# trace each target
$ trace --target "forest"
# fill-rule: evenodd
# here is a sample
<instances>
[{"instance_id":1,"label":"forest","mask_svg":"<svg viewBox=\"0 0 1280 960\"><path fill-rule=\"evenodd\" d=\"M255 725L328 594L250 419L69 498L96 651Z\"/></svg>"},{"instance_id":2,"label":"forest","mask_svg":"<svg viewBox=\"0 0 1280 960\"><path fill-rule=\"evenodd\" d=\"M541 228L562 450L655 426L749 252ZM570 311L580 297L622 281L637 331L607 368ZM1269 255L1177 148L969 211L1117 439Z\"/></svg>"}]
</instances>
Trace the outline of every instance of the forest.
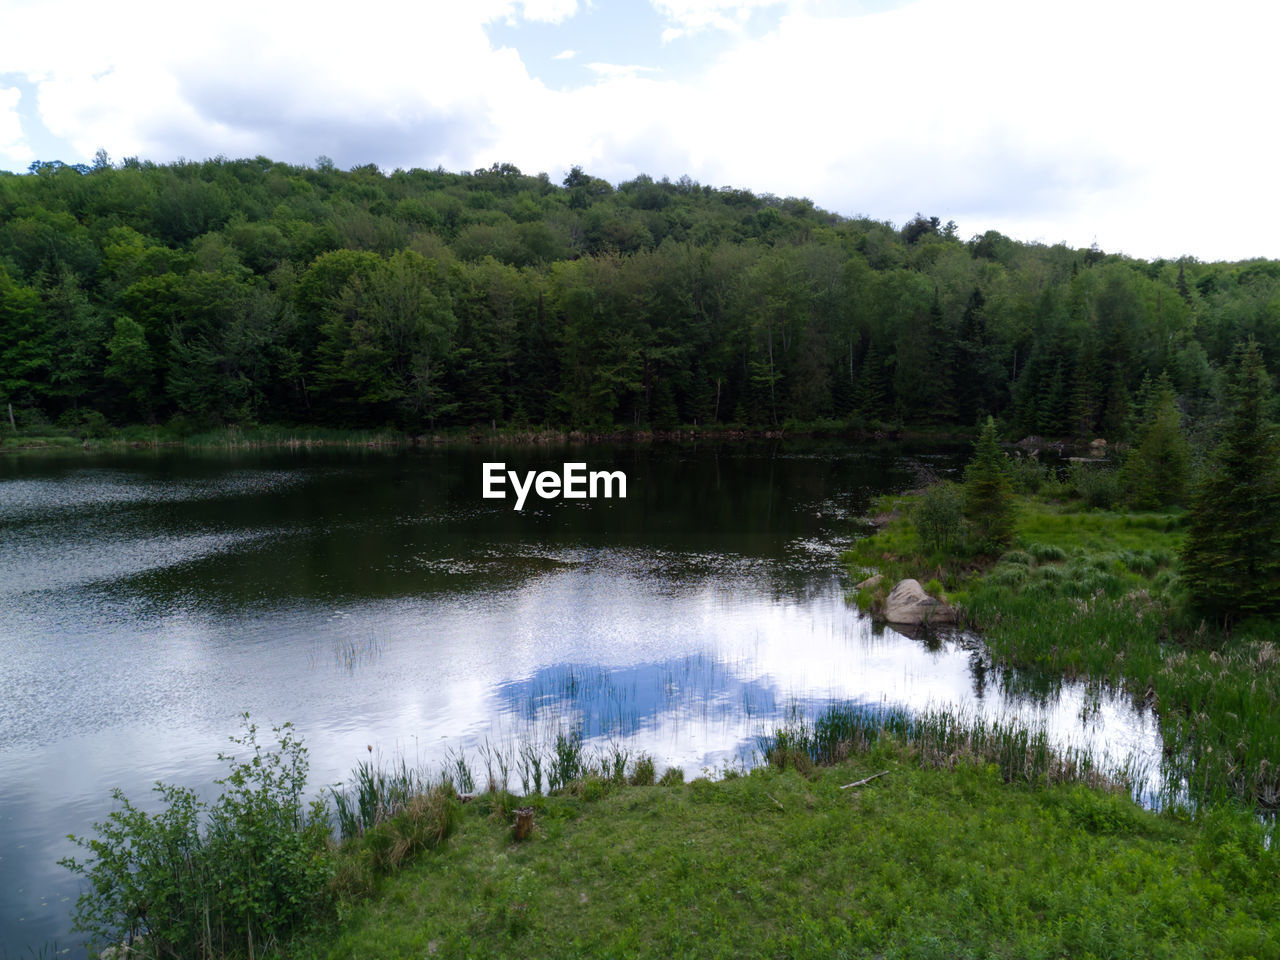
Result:
<instances>
[{"instance_id":1,"label":"forest","mask_svg":"<svg viewBox=\"0 0 1280 960\"><path fill-rule=\"evenodd\" d=\"M125 424L166 424L179 432L264 424L426 431L456 428L535 427L596 431L727 425L768 429L814 425L869 430L922 427L967 431L994 415L1006 436L1132 439L1162 375L1191 431L1209 431L1222 412L1233 347L1252 338L1268 366L1280 359L1280 262L1204 263L1193 257L1149 262L1103 251L1015 241L992 230L964 239L957 224L920 214L902 226L822 211L808 200L644 176L614 186L575 167L560 184L505 163L476 171L340 169L323 156L311 167L255 159L114 163L101 150L92 165L35 162L26 174L0 173L0 408L14 430L53 425L85 437Z\"/></svg>"}]
</instances>

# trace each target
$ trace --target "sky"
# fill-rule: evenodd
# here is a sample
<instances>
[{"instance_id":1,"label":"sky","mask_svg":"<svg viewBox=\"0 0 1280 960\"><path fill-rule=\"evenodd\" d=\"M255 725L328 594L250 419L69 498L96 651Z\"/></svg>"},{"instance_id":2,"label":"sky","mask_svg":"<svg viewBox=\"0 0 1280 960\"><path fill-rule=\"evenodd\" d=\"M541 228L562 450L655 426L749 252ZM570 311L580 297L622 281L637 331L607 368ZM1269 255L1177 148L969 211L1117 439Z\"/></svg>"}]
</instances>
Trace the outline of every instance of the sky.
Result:
<instances>
[{"instance_id":1,"label":"sky","mask_svg":"<svg viewBox=\"0 0 1280 960\"><path fill-rule=\"evenodd\" d=\"M1190 255L1206 261L1280 256L1280 191L1274 184L1277 152L1275 38L1280 35L1280 5L1254 2L963 0L389 0L367 7L331 0L222 0L215 4L86 0L0 0L0 169L24 173L33 159L88 163L100 147L114 160L258 156L308 165L324 155L341 167L474 169L504 162L560 180L574 164L615 184L645 174L809 199L831 212L903 224L917 213L955 221L964 239L993 228L1022 241L1089 246L1149 259Z\"/></svg>"}]
</instances>

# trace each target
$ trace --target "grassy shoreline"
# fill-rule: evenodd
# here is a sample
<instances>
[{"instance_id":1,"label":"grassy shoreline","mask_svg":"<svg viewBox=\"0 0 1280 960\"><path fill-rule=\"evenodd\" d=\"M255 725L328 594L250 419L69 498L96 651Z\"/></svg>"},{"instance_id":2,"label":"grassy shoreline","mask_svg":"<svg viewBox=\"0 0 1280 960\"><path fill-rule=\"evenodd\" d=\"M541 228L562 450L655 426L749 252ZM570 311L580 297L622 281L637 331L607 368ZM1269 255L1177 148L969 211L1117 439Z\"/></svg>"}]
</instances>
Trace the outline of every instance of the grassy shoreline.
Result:
<instances>
[{"instance_id":1,"label":"grassy shoreline","mask_svg":"<svg viewBox=\"0 0 1280 960\"><path fill-rule=\"evenodd\" d=\"M826 766L765 765L745 775L643 786L590 778L556 794L518 799L501 792L483 794L461 809L449 840L383 878L373 893L339 908L339 923L293 941L283 954L296 960L338 960L349 957L739 957L1259 957L1280 955L1280 854L1263 848L1255 822L1238 814L1218 813L1207 823L1143 810L1121 795L1074 784L1007 783L996 766L968 756L943 769L926 763L911 745L887 736L860 753ZM531 839L516 844L511 830L514 807L528 803L536 824Z\"/></svg>"},{"instance_id":2,"label":"grassy shoreline","mask_svg":"<svg viewBox=\"0 0 1280 960\"><path fill-rule=\"evenodd\" d=\"M901 576L936 581L933 586L962 609L962 625L980 632L995 664L1028 668L1106 683L1155 708L1161 719L1167 779L1184 785L1197 802L1240 801L1266 812L1280 805L1280 625L1267 621L1247 621L1228 633L1190 614L1178 580L1178 551L1183 535L1183 512L1127 513L1088 509L1078 503L1050 497L1023 496L1018 501L1013 545L999 556L956 560L927 553L913 528L910 514L918 498L909 495L883 499L880 530L856 542L843 559L855 580L873 568L885 572L888 587ZM880 599L864 591L857 599L866 608Z\"/></svg>"},{"instance_id":3,"label":"grassy shoreline","mask_svg":"<svg viewBox=\"0 0 1280 960\"><path fill-rule=\"evenodd\" d=\"M859 442L878 441L961 443L971 440L972 430L849 424L837 421L821 421L809 423L791 422L772 428L731 425L687 425L670 429L577 430L538 427L460 428L412 434L391 429L374 430L266 425L246 428L230 427L200 432L179 431L169 427L132 426L112 429L98 437L57 432L56 427L44 432L0 433L0 455L26 453L89 453L168 448L205 449L263 449L329 447L408 447L486 444L545 445L610 443L727 442L835 438Z\"/></svg>"},{"instance_id":4,"label":"grassy shoreline","mask_svg":"<svg viewBox=\"0 0 1280 960\"><path fill-rule=\"evenodd\" d=\"M577 737L561 737L540 756L542 774L530 779L531 753L482 748L471 764L454 755L437 776L393 764L360 763L338 802L339 840L315 834L315 818L287 830L306 833L310 879L291 894L309 916L287 936L258 938L253 956L308 960L368 957L833 957L1280 957L1280 849L1267 825L1236 805L1147 811L1129 798L1129 786L1098 771L1086 755L1055 755L1043 737L1017 725L974 723L953 715L918 716L837 705L815 718L794 718L760 741L762 764L686 781L677 768L658 777L651 758L604 750L589 755ZM532 834L517 843L512 826L522 812L532 817ZM234 937L207 956L250 956ZM523 782L522 797L501 786L510 772ZM163 884L174 866L161 863L152 873Z\"/></svg>"}]
</instances>

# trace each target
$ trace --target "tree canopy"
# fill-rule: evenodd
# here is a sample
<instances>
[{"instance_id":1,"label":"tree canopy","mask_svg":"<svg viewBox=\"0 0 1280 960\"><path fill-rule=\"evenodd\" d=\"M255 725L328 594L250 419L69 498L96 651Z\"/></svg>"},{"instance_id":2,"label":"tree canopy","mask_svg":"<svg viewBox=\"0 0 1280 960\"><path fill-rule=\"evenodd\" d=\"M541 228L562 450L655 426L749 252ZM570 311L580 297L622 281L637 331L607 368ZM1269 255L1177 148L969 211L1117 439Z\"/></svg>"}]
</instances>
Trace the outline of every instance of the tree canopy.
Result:
<instances>
[{"instance_id":1,"label":"tree canopy","mask_svg":"<svg viewBox=\"0 0 1280 960\"><path fill-rule=\"evenodd\" d=\"M1141 385L1166 370L1180 409L1192 418L1215 414L1233 343L1252 334L1268 359L1280 356L1280 265L1265 260L1233 264L1136 260L1098 250L1020 243L991 230L965 241L955 225L921 213L904 226L834 215L803 199L643 176L613 186L576 166L560 185L505 163L468 172L294 166L261 158L158 164L100 157L91 166L38 163L25 175L0 174L0 396L28 424L99 413L115 423L179 419L194 425L271 423L421 429L496 423L594 429L725 423L771 427L797 421L970 427L990 415L1020 434L1123 438L1141 427Z\"/></svg>"}]
</instances>

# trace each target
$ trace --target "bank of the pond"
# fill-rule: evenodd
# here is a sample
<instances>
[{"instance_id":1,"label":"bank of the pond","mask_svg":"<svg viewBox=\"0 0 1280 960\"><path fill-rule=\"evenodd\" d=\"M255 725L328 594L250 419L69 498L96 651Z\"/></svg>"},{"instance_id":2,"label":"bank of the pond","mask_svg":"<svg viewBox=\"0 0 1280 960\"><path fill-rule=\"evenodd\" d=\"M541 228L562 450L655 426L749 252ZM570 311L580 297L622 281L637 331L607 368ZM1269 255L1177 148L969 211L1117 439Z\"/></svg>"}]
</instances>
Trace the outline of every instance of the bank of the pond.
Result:
<instances>
[{"instance_id":1,"label":"bank of the pond","mask_svg":"<svg viewBox=\"0 0 1280 960\"><path fill-rule=\"evenodd\" d=\"M844 558L853 577L860 579L870 570L882 571L889 586L899 577L916 577L961 607L964 624L980 634L995 664L1090 678L1123 687L1135 699L1152 704L1160 715L1170 794L1187 793L1199 802L1236 799L1269 811L1280 805L1280 627L1269 621L1246 622L1227 633L1187 613L1178 581L1178 551L1183 535L1182 513L1124 513L1086 509L1077 503L1028 496L1019 498L1013 546L997 558L953 558L926 551L911 518L918 496L884 497L878 507L879 530L857 541ZM864 590L858 602L873 608L880 598Z\"/></svg>"},{"instance_id":2,"label":"bank of the pond","mask_svg":"<svg viewBox=\"0 0 1280 960\"><path fill-rule=\"evenodd\" d=\"M1223 811L1199 822L1145 811L1123 796L1081 785L1007 784L995 764L961 761L949 770L922 767L913 749L888 737L866 752L826 768L762 767L724 780L634 787L591 778L558 795L517 800L504 794L482 795L464 807L449 840L383 879L372 896L346 903L336 926L292 943L284 953L295 960L336 960L348 957L834 957L1259 957L1280 955L1280 853L1265 849L1255 820ZM513 840L514 808L526 802L533 811L533 835L521 844Z\"/></svg>"},{"instance_id":3,"label":"bank of the pond","mask_svg":"<svg viewBox=\"0 0 1280 960\"><path fill-rule=\"evenodd\" d=\"M0 432L0 454L75 452L117 452L132 449L175 448L212 449L276 449L322 447L404 447L491 443L530 445L712 441L768 441L836 438L856 442L893 440L920 443L954 444L972 440L972 430L834 421L792 422L771 428L727 424L689 425L667 429L574 430L544 427L455 428L422 432L405 432L392 429L366 430L304 426L277 426L229 427L198 432L170 426L131 426L107 429L91 435L68 433L52 428L47 431L28 430L20 433Z\"/></svg>"},{"instance_id":4,"label":"bank of the pond","mask_svg":"<svg viewBox=\"0 0 1280 960\"><path fill-rule=\"evenodd\" d=\"M560 738L531 783L528 760L485 749L470 767L460 755L441 778L362 762L344 790L334 793L339 842L325 838L328 817L316 806L303 817L292 776L305 769L301 744L286 737L227 781L215 831L181 813L149 819L126 811L102 837L81 917L131 926L143 936L130 956L175 955L339 960L348 957L842 956L913 957L1263 957L1280 955L1280 853L1261 822L1240 809L1146 811L1083 756L1054 755L1041 737L1016 725L970 723L948 714L916 716L837 704L811 720L797 718L760 742L762 764L687 782L677 767L658 777L652 757L615 751L588 757L577 738ZM500 788L499 775L514 765L533 791L519 797Z\"/></svg>"}]
</instances>

